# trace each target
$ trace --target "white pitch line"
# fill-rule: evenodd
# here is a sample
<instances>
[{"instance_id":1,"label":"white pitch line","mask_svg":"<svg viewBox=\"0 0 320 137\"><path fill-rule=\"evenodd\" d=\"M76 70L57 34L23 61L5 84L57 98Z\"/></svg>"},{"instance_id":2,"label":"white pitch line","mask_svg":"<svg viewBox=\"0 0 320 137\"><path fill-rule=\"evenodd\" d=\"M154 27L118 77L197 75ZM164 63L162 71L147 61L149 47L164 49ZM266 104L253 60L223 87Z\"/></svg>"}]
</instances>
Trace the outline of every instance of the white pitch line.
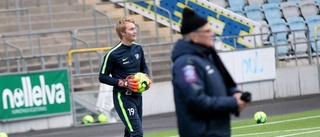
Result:
<instances>
[{"instance_id":1,"label":"white pitch line","mask_svg":"<svg viewBox=\"0 0 320 137\"><path fill-rule=\"evenodd\" d=\"M298 129L284 130L277 131L265 132L254 133L244 134L232 135L232 137L236 137L247 136L259 135L264 134L279 133L287 132L300 131L311 130L320 129L320 127L315 127L311 128L302 128Z\"/></svg>"},{"instance_id":2,"label":"white pitch line","mask_svg":"<svg viewBox=\"0 0 320 137\"><path fill-rule=\"evenodd\" d=\"M318 116L314 116L299 118L286 120L273 122L265 123L261 124L257 124L245 126L236 127L232 128L232 130L237 129L252 127L254 127L268 125L282 123L295 121L309 119L315 118L319 118L320 116L320 115L316 115Z\"/></svg>"},{"instance_id":3,"label":"white pitch line","mask_svg":"<svg viewBox=\"0 0 320 137\"><path fill-rule=\"evenodd\" d=\"M317 131L311 131L298 133L285 135L281 136L275 136L278 137L286 137L299 135L312 133L316 132L320 132L320 130L315 130Z\"/></svg>"}]
</instances>

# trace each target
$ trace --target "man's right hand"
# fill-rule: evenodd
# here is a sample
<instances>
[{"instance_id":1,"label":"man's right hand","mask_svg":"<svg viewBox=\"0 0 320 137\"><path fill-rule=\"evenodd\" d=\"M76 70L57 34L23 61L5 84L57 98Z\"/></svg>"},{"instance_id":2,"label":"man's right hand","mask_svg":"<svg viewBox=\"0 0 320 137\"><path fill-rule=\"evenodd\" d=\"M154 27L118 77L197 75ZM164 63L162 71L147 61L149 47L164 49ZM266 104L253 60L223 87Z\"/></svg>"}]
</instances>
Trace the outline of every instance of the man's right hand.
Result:
<instances>
[{"instance_id":1,"label":"man's right hand","mask_svg":"<svg viewBox=\"0 0 320 137\"><path fill-rule=\"evenodd\" d=\"M139 86L138 81L133 75L130 75L125 78L127 79L119 79L118 86L121 87L127 88L134 92L137 92L138 86Z\"/></svg>"},{"instance_id":2,"label":"man's right hand","mask_svg":"<svg viewBox=\"0 0 320 137\"><path fill-rule=\"evenodd\" d=\"M233 94L233 97L235 97L237 101L238 107L238 111L242 111L247 105L247 101L246 103L245 101L241 99L242 93L238 92L240 93L237 93Z\"/></svg>"}]
</instances>

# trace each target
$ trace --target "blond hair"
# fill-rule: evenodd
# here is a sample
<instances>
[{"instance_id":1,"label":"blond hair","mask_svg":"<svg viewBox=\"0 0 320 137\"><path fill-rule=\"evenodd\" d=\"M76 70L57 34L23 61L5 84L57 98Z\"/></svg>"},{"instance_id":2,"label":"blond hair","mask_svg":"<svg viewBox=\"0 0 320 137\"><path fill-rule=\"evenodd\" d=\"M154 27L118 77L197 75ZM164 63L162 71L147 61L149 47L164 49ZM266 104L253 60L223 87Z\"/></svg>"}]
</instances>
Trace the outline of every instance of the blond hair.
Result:
<instances>
[{"instance_id":1,"label":"blond hair","mask_svg":"<svg viewBox=\"0 0 320 137\"><path fill-rule=\"evenodd\" d=\"M121 32L125 32L126 28L126 23L130 22L131 23L135 24L134 20L133 19L128 17L123 17L125 18L120 19L116 25L116 31L120 39L122 39L122 37Z\"/></svg>"}]
</instances>

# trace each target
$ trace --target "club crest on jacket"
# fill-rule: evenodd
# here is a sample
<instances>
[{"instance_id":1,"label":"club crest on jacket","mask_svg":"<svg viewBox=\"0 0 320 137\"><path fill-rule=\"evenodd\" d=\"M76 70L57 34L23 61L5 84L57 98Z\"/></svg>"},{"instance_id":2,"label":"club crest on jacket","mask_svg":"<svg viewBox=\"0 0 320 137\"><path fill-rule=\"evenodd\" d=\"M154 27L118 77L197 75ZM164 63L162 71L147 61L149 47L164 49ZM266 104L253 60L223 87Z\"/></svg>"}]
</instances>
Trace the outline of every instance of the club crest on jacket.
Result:
<instances>
[{"instance_id":1,"label":"club crest on jacket","mask_svg":"<svg viewBox=\"0 0 320 137\"><path fill-rule=\"evenodd\" d=\"M195 82L197 79L197 75L195 69L195 67L191 65L188 65L184 67L183 70L184 76L184 80L189 83Z\"/></svg>"}]
</instances>

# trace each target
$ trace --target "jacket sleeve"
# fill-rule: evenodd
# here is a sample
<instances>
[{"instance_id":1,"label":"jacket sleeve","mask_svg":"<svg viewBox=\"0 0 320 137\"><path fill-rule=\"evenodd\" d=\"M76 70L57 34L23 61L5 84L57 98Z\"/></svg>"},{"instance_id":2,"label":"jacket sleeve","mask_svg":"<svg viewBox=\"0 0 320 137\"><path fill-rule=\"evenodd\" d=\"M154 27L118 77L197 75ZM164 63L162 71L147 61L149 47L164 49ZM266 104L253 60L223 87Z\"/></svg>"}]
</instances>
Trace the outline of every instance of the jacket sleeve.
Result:
<instances>
[{"instance_id":1,"label":"jacket sleeve","mask_svg":"<svg viewBox=\"0 0 320 137\"><path fill-rule=\"evenodd\" d=\"M235 87L231 87L233 88L229 88L228 91L228 95L232 96L234 94L239 92L243 92L241 91L237 88Z\"/></svg>"},{"instance_id":2,"label":"jacket sleeve","mask_svg":"<svg viewBox=\"0 0 320 137\"><path fill-rule=\"evenodd\" d=\"M103 63L102 63L99 75L99 81L102 83L114 86L118 86L118 81L120 81L116 78L114 78L110 76L111 72L113 69L114 62L112 58L112 56L110 56L107 54L104 58Z\"/></svg>"},{"instance_id":3,"label":"jacket sleeve","mask_svg":"<svg viewBox=\"0 0 320 137\"><path fill-rule=\"evenodd\" d=\"M141 72L145 73L149 75L149 72L145 59L143 48L140 46L141 50L141 59L140 68Z\"/></svg>"},{"instance_id":4,"label":"jacket sleeve","mask_svg":"<svg viewBox=\"0 0 320 137\"><path fill-rule=\"evenodd\" d=\"M173 74L173 82L175 89L175 99L179 100L189 109L193 112L208 114L208 113L225 112L236 112L238 108L237 103L235 98L231 96L211 96L205 93L205 83L204 79L202 75L206 74L199 68L194 64L189 62L187 63L182 63L174 65L172 70ZM186 66L190 66L194 68L188 68L193 70L185 70Z\"/></svg>"}]
</instances>

